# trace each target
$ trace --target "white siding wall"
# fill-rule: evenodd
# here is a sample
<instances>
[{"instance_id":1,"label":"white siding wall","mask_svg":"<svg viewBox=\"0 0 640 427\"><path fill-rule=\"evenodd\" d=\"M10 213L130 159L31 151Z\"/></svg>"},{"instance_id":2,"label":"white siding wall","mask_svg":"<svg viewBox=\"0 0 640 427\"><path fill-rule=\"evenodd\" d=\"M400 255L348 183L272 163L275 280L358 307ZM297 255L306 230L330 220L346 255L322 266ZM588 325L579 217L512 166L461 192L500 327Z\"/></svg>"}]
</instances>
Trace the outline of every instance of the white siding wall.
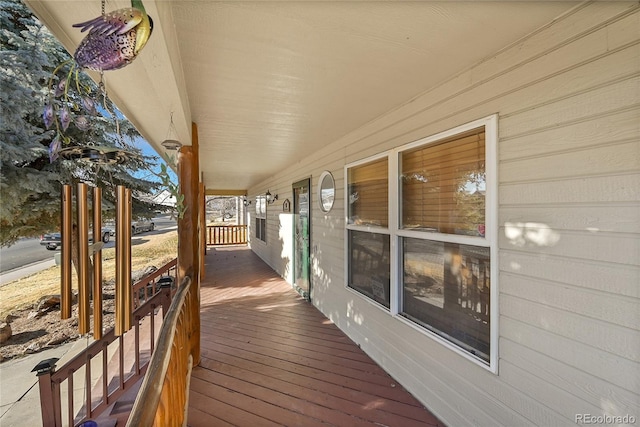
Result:
<instances>
[{"instance_id":1,"label":"white siding wall","mask_svg":"<svg viewBox=\"0 0 640 427\"><path fill-rule=\"evenodd\" d=\"M253 243L253 250L291 282L291 214L282 214L282 200L292 199L291 183L312 176L313 303L449 426L574 425L575 414L634 415L640 424L640 17L637 3L601 2L584 5L483 62L335 142L305 162L301 162L251 190L251 197L269 189L281 199L268 210L268 244ZM499 222L500 310L499 375L492 374L402 323L345 289L344 254L344 168L345 164L494 113L499 113ZM337 185L337 200L332 211L325 215L319 210L316 198L317 179L323 170L332 171Z\"/></svg>"}]
</instances>

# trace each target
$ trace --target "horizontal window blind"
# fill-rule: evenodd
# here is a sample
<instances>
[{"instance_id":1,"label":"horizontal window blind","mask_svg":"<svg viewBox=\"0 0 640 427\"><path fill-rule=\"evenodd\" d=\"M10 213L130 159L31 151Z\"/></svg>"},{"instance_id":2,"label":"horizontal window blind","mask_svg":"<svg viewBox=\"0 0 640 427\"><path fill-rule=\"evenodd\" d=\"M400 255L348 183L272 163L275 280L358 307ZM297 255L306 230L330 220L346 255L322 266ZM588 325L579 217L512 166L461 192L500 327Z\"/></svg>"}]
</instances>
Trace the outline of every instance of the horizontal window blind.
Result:
<instances>
[{"instance_id":1,"label":"horizontal window blind","mask_svg":"<svg viewBox=\"0 0 640 427\"><path fill-rule=\"evenodd\" d=\"M388 159L384 158L366 164L353 167L348 169L348 176L349 206L348 211L350 224L365 225L373 225L383 227L388 227Z\"/></svg>"},{"instance_id":2,"label":"horizontal window blind","mask_svg":"<svg viewBox=\"0 0 640 427\"><path fill-rule=\"evenodd\" d=\"M485 133L482 127L439 142L403 152L401 156L401 178L402 228L453 234L472 235L485 235Z\"/></svg>"}]
</instances>

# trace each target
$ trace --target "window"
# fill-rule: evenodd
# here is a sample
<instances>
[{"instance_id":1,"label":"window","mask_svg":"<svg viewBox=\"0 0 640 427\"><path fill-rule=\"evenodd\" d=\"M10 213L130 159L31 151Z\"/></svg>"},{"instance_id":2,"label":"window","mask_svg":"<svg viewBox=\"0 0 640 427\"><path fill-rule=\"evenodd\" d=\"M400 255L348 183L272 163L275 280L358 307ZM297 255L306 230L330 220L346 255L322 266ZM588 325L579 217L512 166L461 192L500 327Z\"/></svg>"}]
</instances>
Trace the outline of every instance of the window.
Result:
<instances>
[{"instance_id":1,"label":"window","mask_svg":"<svg viewBox=\"0 0 640 427\"><path fill-rule=\"evenodd\" d=\"M349 286L385 307L390 309L390 236L384 234L349 230Z\"/></svg>"},{"instance_id":2,"label":"window","mask_svg":"<svg viewBox=\"0 0 640 427\"><path fill-rule=\"evenodd\" d=\"M488 363L490 352L490 256L488 248L426 239L402 238L402 302L401 315L450 341Z\"/></svg>"},{"instance_id":3,"label":"window","mask_svg":"<svg viewBox=\"0 0 640 427\"><path fill-rule=\"evenodd\" d=\"M327 213L332 209L335 199L336 188L335 187L335 181L332 174L328 171L324 171L320 176L318 187L318 199L320 208L322 212Z\"/></svg>"},{"instance_id":4,"label":"window","mask_svg":"<svg viewBox=\"0 0 640 427\"><path fill-rule=\"evenodd\" d=\"M349 168L347 174L348 192L348 224L373 226L382 227L388 227L388 160L386 157L371 162Z\"/></svg>"},{"instance_id":5,"label":"window","mask_svg":"<svg viewBox=\"0 0 640 427\"><path fill-rule=\"evenodd\" d=\"M256 197L256 201L255 206L256 210L255 221L255 234L256 238L266 243L266 209L267 203L265 195L261 195Z\"/></svg>"},{"instance_id":6,"label":"window","mask_svg":"<svg viewBox=\"0 0 640 427\"><path fill-rule=\"evenodd\" d=\"M379 303L386 308L390 308L390 238L388 230L389 219L388 210L388 157L354 166L347 170L348 196L348 266L348 286L354 290Z\"/></svg>"},{"instance_id":7,"label":"window","mask_svg":"<svg viewBox=\"0 0 640 427\"><path fill-rule=\"evenodd\" d=\"M420 232L402 238L402 292L400 313L408 319L433 331L485 361L489 362L490 336L490 252L484 241L486 207L485 128L482 126L447 138L431 141L399 153L400 165L400 229ZM448 237L452 235L478 237L453 243Z\"/></svg>"},{"instance_id":8,"label":"window","mask_svg":"<svg viewBox=\"0 0 640 427\"><path fill-rule=\"evenodd\" d=\"M483 127L447 139L408 150L400 153L401 165L401 228L461 235L483 235L485 216L485 133Z\"/></svg>"},{"instance_id":9,"label":"window","mask_svg":"<svg viewBox=\"0 0 640 427\"><path fill-rule=\"evenodd\" d=\"M398 148L374 160L348 165L346 171L348 185L347 238L348 287L386 309L396 318L415 327L479 364L496 371L497 304L496 187L496 117L492 116Z\"/></svg>"}]
</instances>

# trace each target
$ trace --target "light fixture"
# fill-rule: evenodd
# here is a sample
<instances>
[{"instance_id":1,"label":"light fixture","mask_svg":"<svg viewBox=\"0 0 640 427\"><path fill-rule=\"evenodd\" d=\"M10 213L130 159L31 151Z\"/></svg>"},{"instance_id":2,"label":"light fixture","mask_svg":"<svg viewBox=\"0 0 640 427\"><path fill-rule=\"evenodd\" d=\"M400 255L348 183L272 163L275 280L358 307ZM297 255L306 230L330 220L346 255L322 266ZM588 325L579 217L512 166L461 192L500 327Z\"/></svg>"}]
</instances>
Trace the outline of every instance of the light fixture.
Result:
<instances>
[{"instance_id":1,"label":"light fixture","mask_svg":"<svg viewBox=\"0 0 640 427\"><path fill-rule=\"evenodd\" d=\"M245 197L243 197L243 204L244 206L248 206L251 205L252 202Z\"/></svg>"},{"instance_id":2,"label":"light fixture","mask_svg":"<svg viewBox=\"0 0 640 427\"><path fill-rule=\"evenodd\" d=\"M278 196L277 194L272 196L272 195L268 189L265 195L268 204L273 204L277 199L278 201Z\"/></svg>"},{"instance_id":3,"label":"light fixture","mask_svg":"<svg viewBox=\"0 0 640 427\"><path fill-rule=\"evenodd\" d=\"M40 376L55 371L55 367L56 363L60 358L50 358L40 362L33 368L31 372L36 372L37 376Z\"/></svg>"},{"instance_id":4,"label":"light fixture","mask_svg":"<svg viewBox=\"0 0 640 427\"><path fill-rule=\"evenodd\" d=\"M167 134L167 136L165 140L160 143L166 150L171 151L175 151L179 149L183 144L176 139L171 138L171 133L175 134L177 139L177 132L173 120L173 112L171 112L171 116L169 128Z\"/></svg>"}]
</instances>

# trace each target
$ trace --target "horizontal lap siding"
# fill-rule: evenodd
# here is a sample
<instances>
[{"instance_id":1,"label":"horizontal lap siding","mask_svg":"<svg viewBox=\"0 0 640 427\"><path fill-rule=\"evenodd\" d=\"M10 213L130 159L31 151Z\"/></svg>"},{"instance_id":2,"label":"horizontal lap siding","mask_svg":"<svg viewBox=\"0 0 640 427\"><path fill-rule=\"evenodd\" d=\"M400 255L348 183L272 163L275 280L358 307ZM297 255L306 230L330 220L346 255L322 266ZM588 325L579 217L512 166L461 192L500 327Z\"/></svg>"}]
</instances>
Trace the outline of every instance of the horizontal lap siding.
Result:
<instances>
[{"instance_id":1,"label":"horizontal lap siding","mask_svg":"<svg viewBox=\"0 0 640 427\"><path fill-rule=\"evenodd\" d=\"M531 96L529 105L517 104L500 116L500 153L501 301L501 378L570 423L576 413L638 415L640 383L640 305L638 285L640 278L640 207L637 184L640 177L640 53L638 30L640 22L636 12L595 28L563 49L577 64L565 64L567 71L525 91ZM558 351L558 346L571 350Z\"/></svg>"},{"instance_id":2,"label":"horizontal lap siding","mask_svg":"<svg viewBox=\"0 0 640 427\"><path fill-rule=\"evenodd\" d=\"M521 41L324 148L318 155L291 168L264 184L285 193L298 178L311 175L313 197L314 303L358 344L448 425L574 425L576 413L640 416L640 116L640 16L637 3L594 2L583 5ZM499 115L498 127L500 318L499 375L493 374L459 356L344 287L344 165L494 113ZM320 213L315 199L318 175L326 169L333 173L338 189L335 207L328 215ZM271 223L268 236L277 236L278 224Z\"/></svg>"},{"instance_id":3,"label":"horizontal lap siding","mask_svg":"<svg viewBox=\"0 0 640 427\"><path fill-rule=\"evenodd\" d=\"M312 216L312 240L311 257L312 269L317 275L313 283L315 288L323 289L335 282L334 277L342 277L343 263L344 219L342 215L335 215L336 212L344 212L344 202L343 197L345 184L343 173L344 163L343 149L326 149L321 153L317 153L305 162L301 162L289 168L282 173L256 187L249 189L249 199L252 200L256 195L263 194L269 189L272 194L278 194L278 200L267 208L267 245L254 239L251 246L258 255L289 282L293 283L293 265L291 257L293 245L293 199L292 184L307 178L312 178L310 184ZM330 171L334 177L336 188L336 198L330 214L326 215L319 208L317 191L319 175L326 170ZM283 203L288 198L292 211L283 213ZM314 245L316 236L325 242L321 245ZM252 231L250 237L256 234Z\"/></svg>"}]
</instances>

